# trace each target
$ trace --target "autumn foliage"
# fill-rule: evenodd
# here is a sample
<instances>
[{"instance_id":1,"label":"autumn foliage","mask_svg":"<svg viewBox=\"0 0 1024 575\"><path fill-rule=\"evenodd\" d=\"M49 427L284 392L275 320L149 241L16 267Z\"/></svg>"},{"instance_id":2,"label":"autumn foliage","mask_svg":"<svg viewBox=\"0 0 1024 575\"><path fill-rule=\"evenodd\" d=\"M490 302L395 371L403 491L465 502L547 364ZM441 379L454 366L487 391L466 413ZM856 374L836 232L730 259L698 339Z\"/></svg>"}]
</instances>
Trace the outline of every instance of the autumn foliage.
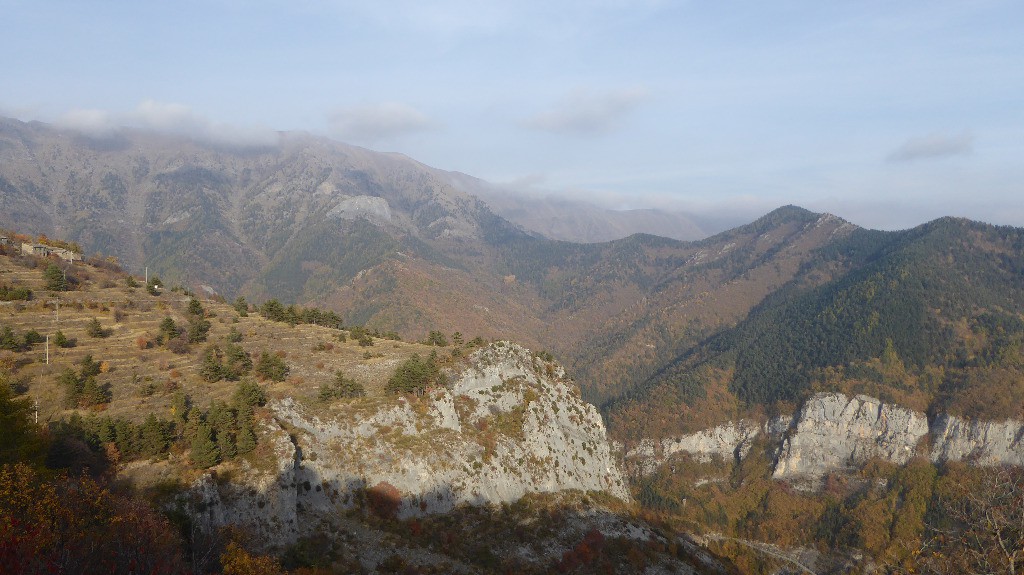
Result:
<instances>
[{"instance_id":1,"label":"autumn foliage","mask_svg":"<svg viewBox=\"0 0 1024 575\"><path fill-rule=\"evenodd\" d=\"M167 520L157 514L144 502L113 493L100 483L88 477L74 478L59 474L52 476L20 463L0 467L0 572L26 574L74 573L133 573L172 574L185 572L180 538Z\"/></svg>"}]
</instances>

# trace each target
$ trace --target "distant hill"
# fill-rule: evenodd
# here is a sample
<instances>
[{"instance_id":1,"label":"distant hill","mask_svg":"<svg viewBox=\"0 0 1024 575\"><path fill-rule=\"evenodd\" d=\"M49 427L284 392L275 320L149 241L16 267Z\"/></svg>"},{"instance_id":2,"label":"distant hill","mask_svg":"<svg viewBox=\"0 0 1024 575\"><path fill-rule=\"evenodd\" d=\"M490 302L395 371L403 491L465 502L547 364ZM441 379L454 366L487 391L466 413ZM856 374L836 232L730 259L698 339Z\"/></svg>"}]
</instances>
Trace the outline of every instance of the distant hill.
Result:
<instances>
[{"instance_id":1,"label":"distant hill","mask_svg":"<svg viewBox=\"0 0 1024 575\"><path fill-rule=\"evenodd\" d=\"M115 255L127 269L159 274L165 281L232 298L242 294L257 303L275 296L286 303L315 304L336 310L346 321L419 339L431 330L514 339L537 349L547 348L571 365L589 399L601 402L631 388L716 329L737 322L776 286L786 283L809 253L850 224L830 218L789 207L752 225L693 244L644 234L604 243L578 244L544 238L506 220L444 173L399 155L379 153L301 134L282 134L276 146L231 148L170 136L127 130L96 138L42 124L5 120L0 124L0 225L75 240L88 252Z\"/></svg>"},{"instance_id":2,"label":"distant hill","mask_svg":"<svg viewBox=\"0 0 1024 575\"><path fill-rule=\"evenodd\" d=\"M644 233L595 244L555 240L510 221L469 191L480 181L431 168L403 156L376 152L302 134L281 134L276 146L231 148L150 133L122 131L99 139L37 123L0 120L0 225L75 241L87 251L115 254L127 269L157 273L167 282L260 303L274 296L286 304L316 305L336 311L344 321L420 341L430 330L470 337L507 338L555 354L579 382L586 400L603 405L613 433L625 437L663 434L727 420L747 411L794 402L815 389L865 390L884 399L887 392L923 410L936 402L994 413L997 406L982 404L983 394L956 391L986 389L1014 375L1020 303L1021 231L946 218L905 232L865 231L837 217L786 205L751 223L691 243Z\"/></svg>"},{"instance_id":3,"label":"distant hill","mask_svg":"<svg viewBox=\"0 0 1024 575\"><path fill-rule=\"evenodd\" d=\"M708 413L729 404L711 396L726 391L735 405L791 404L821 390L874 394L888 401L932 411L942 410L973 417L996 419L1024 416L1019 399L1024 379L1024 229L993 226L961 219L943 218L910 230L895 232L858 230L814 252L791 281L770 295L734 327L721 331L683 353L608 409L612 421L619 423L618 431L639 437L657 433L654 428L680 430L700 419L687 418L688 409L668 416L666 406L684 404ZM667 413L663 422L649 427L653 413ZM648 416L643 424L634 419L639 412Z\"/></svg>"},{"instance_id":4,"label":"distant hill","mask_svg":"<svg viewBox=\"0 0 1024 575\"><path fill-rule=\"evenodd\" d=\"M449 179L457 188L480 197L500 216L526 229L552 239L583 243L605 242L625 238L638 232L685 241L702 239L729 226L681 212L652 209L613 210L583 201L518 193L460 173L449 173Z\"/></svg>"}]
</instances>

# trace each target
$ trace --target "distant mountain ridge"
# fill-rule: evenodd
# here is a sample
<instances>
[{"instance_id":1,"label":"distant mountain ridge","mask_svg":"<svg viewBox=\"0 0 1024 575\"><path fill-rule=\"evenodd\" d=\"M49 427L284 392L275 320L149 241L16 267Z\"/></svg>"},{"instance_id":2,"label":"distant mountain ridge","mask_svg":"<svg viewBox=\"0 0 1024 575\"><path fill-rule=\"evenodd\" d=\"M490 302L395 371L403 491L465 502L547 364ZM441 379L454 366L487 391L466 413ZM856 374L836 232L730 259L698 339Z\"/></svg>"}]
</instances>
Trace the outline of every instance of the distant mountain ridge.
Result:
<instances>
[{"instance_id":1,"label":"distant mountain ridge","mask_svg":"<svg viewBox=\"0 0 1024 575\"><path fill-rule=\"evenodd\" d=\"M719 223L701 220L699 216L679 212L654 209L613 210L583 201L524 193L494 185L461 173L450 172L449 180L455 187L481 198L500 216L522 227L551 239L583 243L607 242L624 238L636 233L645 233L685 241L702 239L723 228Z\"/></svg>"},{"instance_id":2,"label":"distant mountain ridge","mask_svg":"<svg viewBox=\"0 0 1024 575\"><path fill-rule=\"evenodd\" d=\"M940 411L973 418L997 420L1024 417L1018 400L1024 378L1024 229L994 226L961 219L943 218L907 231L883 232L859 229L817 250L788 284L770 294L741 321L693 346L607 408L614 429L637 438L660 434L653 428L683 430L700 420L661 406L689 404L706 413L710 403L729 410L730 400L739 405L795 404L817 390L862 393L931 413ZM713 390L730 394L727 402L709 400ZM668 418L658 425L648 426L656 412ZM647 416L643 423L636 420L638 412Z\"/></svg>"},{"instance_id":3,"label":"distant mountain ridge","mask_svg":"<svg viewBox=\"0 0 1024 575\"><path fill-rule=\"evenodd\" d=\"M349 322L420 339L430 330L512 340L556 354L578 380L586 400L602 405L612 433L621 437L658 436L720 423L753 406L795 401L820 388L847 392L870 384L885 388L922 410L961 389L984 389L983 372L967 367L977 353L1016 358L1017 320L1021 320L1021 230L945 218L901 233L863 230L835 216L786 205L751 223L690 243L643 233L612 241L587 244L553 240L507 220L469 191L471 177L433 169L401 155L380 153L302 134L282 134L276 147L228 148L176 137L126 131L95 139L39 123L0 120L0 225L75 240L87 250L115 254L130 270L146 266L169 282L209 286L225 296L330 307ZM910 376L870 375L890 347ZM992 329L1012 335L993 349ZM956 366L942 353L965 355ZM943 375L927 375L942 366Z\"/></svg>"}]
</instances>

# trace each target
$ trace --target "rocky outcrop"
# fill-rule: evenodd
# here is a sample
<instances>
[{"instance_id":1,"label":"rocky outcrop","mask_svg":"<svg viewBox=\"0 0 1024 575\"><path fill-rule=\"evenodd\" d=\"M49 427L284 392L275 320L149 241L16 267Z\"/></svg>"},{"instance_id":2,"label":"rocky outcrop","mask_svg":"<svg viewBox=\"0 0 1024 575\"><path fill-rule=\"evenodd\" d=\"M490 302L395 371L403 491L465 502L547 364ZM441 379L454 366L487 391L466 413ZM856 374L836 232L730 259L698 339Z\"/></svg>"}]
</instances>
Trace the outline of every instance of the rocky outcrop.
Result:
<instances>
[{"instance_id":1,"label":"rocky outcrop","mask_svg":"<svg viewBox=\"0 0 1024 575\"><path fill-rule=\"evenodd\" d=\"M676 453L685 452L704 462L716 457L728 460L740 460L746 456L754 440L763 434L775 463L773 474L774 479L816 481L831 472L853 469L873 458L880 458L902 465L914 456L925 456L935 462L964 460L977 465L1024 465L1024 422L1009 420L1000 422L974 421L941 413L930 422L925 414L863 395L851 397L838 393L819 393L806 400L794 417L780 417L761 425L748 420L727 423L704 431L659 441L645 440L626 453L627 463L641 474L651 473Z\"/></svg>"},{"instance_id":2,"label":"rocky outcrop","mask_svg":"<svg viewBox=\"0 0 1024 575\"><path fill-rule=\"evenodd\" d=\"M713 428L674 438L666 438L657 443L650 439L645 439L625 454L626 460L634 463L637 471L644 475L650 474L661 464L677 453L688 453L701 462L708 462L715 458L730 461L742 459L746 456L752 445L753 440L763 433L767 433L767 427L749 420L742 420L738 422L730 422Z\"/></svg>"},{"instance_id":3,"label":"rocky outcrop","mask_svg":"<svg viewBox=\"0 0 1024 575\"><path fill-rule=\"evenodd\" d=\"M347 220L363 217L375 221L387 223L392 221L392 214L387 200L379 197L362 195L347 198L343 200L327 212L327 216Z\"/></svg>"},{"instance_id":4,"label":"rocky outcrop","mask_svg":"<svg viewBox=\"0 0 1024 575\"><path fill-rule=\"evenodd\" d=\"M446 512L458 505L512 502L531 492L600 491L625 500L629 497L620 469L608 443L605 428L596 408L580 400L577 388L565 378L563 370L516 345L500 342L475 353L468 367L450 386L426 392L422 397L370 399L339 403L330 407L304 406L290 398L269 405L275 421L268 423L267 435L276 463L267 470L243 469L237 479L220 485L208 477L198 481L190 494L192 509L212 527L229 523L246 525L278 545L286 545L302 534L330 528L332 518L366 502L367 489L392 499L397 517Z\"/></svg>"},{"instance_id":5,"label":"rocky outcrop","mask_svg":"<svg viewBox=\"0 0 1024 575\"><path fill-rule=\"evenodd\" d=\"M1010 420L998 422L973 421L944 414L937 417L932 426L933 446L930 455L933 461L965 460L980 465L993 465L1006 464L1024 466L1024 422Z\"/></svg>"},{"instance_id":6,"label":"rocky outcrop","mask_svg":"<svg viewBox=\"0 0 1024 575\"><path fill-rule=\"evenodd\" d=\"M902 465L914 455L918 443L929 431L927 417L911 410L883 403L877 399L862 395L850 398L838 393L825 393L815 395L804 403L790 430L782 441L773 476L777 479L821 475L832 470L840 470L861 464L872 458L882 458Z\"/></svg>"},{"instance_id":7,"label":"rocky outcrop","mask_svg":"<svg viewBox=\"0 0 1024 575\"><path fill-rule=\"evenodd\" d=\"M977 465L1024 465L1024 422L1009 420L1001 422L973 421L941 413L929 423L926 415L903 407L883 403L877 399L861 395L851 398L835 393L820 393L805 402L780 445L774 475L778 479L806 478L814 479L833 471L854 467L876 457L902 465L915 455L926 456L935 462L964 460Z\"/></svg>"}]
</instances>

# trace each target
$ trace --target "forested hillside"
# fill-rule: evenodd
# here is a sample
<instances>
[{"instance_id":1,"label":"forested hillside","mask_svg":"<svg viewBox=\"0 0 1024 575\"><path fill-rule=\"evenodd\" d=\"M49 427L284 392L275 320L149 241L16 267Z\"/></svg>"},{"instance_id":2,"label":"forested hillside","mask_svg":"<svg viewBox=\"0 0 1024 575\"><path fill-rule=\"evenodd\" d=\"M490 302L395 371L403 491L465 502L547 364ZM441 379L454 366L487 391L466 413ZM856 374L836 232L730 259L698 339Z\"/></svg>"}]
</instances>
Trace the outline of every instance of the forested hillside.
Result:
<instances>
[{"instance_id":1,"label":"forested hillside","mask_svg":"<svg viewBox=\"0 0 1024 575\"><path fill-rule=\"evenodd\" d=\"M656 428L640 431L631 421L666 398L690 406L715 404L722 410L792 404L814 391L833 390L868 394L924 410L939 410L988 419L1024 416L1018 397L1024 366L1024 314L1024 230L944 218L904 232L857 231L820 249L804 263L796 279L769 296L735 327L711 336L645 382L639 392L610 406L610 416L624 434L657 435ZM664 422L665 429L689 425L678 418L675 423ZM812 280L830 273L835 278L819 284ZM726 392L736 400L723 400L721 394Z\"/></svg>"}]
</instances>

